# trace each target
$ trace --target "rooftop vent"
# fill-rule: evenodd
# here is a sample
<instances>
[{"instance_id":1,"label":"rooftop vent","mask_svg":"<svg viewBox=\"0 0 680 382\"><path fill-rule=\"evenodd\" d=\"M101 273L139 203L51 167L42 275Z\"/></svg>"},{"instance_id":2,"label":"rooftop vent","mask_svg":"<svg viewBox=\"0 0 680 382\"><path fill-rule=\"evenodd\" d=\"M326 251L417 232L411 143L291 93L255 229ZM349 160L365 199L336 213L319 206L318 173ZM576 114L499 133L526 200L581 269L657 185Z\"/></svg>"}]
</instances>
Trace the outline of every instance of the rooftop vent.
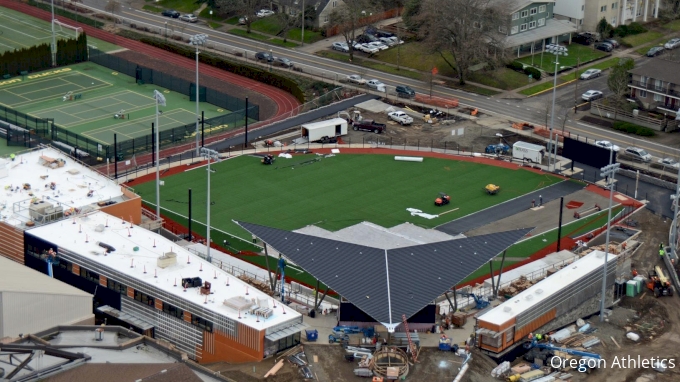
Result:
<instances>
[{"instance_id":1,"label":"rooftop vent","mask_svg":"<svg viewBox=\"0 0 680 382\"><path fill-rule=\"evenodd\" d=\"M533 298L533 296L529 294L530 295L525 296L525 298L527 301L531 301Z\"/></svg>"},{"instance_id":2,"label":"rooftop vent","mask_svg":"<svg viewBox=\"0 0 680 382\"><path fill-rule=\"evenodd\" d=\"M503 309L504 312L509 312L513 309L511 307L507 306L506 305Z\"/></svg>"},{"instance_id":3,"label":"rooftop vent","mask_svg":"<svg viewBox=\"0 0 680 382\"><path fill-rule=\"evenodd\" d=\"M115 248L110 245L107 244L102 242L97 242L97 246L98 245L103 248L105 248L107 253L110 253L115 251Z\"/></svg>"},{"instance_id":4,"label":"rooftop vent","mask_svg":"<svg viewBox=\"0 0 680 382\"><path fill-rule=\"evenodd\" d=\"M105 226L101 224L100 224L96 226L95 229L96 232L103 232L105 230Z\"/></svg>"},{"instance_id":5,"label":"rooftop vent","mask_svg":"<svg viewBox=\"0 0 680 382\"><path fill-rule=\"evenodd\" d=\"M157 266L160 268L165 268L176 264L177 262L177 254L173 252L167 252L160 256L157 260Z\"/></svg>"},{"instance_id":6,"label":"rooftop vent","mask_svg":"<svg viewBox=\"0 0 680 382\"><path fill-rule=\"evenodd\" d=\"M538 295L542 294L544 292L542 288L541 290L540 288L538 289L534 292Z\"/></svg>"}]
</instances>

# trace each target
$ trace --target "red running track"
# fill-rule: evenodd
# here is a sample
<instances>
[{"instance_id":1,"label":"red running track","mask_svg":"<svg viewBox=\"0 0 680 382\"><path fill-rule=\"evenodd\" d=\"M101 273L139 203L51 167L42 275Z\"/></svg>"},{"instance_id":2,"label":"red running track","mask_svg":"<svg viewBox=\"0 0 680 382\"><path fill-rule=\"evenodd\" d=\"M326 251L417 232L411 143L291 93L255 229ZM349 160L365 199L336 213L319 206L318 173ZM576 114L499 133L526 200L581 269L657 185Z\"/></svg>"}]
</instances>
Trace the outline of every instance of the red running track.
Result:
<instances>
[{"instance_id":1,"label":"red running track","mask_svg":"<svg viewBox=\"0 0 680 382\"><path fill-rule=\"evenodd\" d=\"M284 116L292 116L299 105L298 100L291 94L275 87L253 80L201 63L200 68L201 73L232 84L238 87L248 89L266 96L277 105L277 113L268 121L280 119ZM88 35L113 44L160 59L170 64L186 68L195 71L195 60L177 55L161 49L147 45L141 42L121 37L88 25L69 20L69 24L83 28ZM51 18L51 13L20 2L8 0L0 0L0 6L6 7L49 22ZM193 148L193 142L160 151L160 157L167 157ZM205 138L207 144L240 133L240 130L218 135ZM151 153L136 157L138 164L151 162ZM251 126L254 128L263 125L263 121Z\"/></svg>"}]
</instances>

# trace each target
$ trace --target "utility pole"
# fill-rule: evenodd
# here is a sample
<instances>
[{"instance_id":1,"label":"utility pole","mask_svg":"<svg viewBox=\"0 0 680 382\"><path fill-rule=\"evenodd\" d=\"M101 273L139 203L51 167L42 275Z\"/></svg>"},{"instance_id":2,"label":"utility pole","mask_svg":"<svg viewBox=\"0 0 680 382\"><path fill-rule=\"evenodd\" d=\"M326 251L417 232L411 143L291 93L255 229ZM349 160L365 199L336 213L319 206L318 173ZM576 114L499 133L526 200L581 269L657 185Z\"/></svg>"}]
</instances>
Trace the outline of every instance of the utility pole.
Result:
<instances>
[{"instance_id":1,"label":"utility pole","mask_svg":"<svg viewBox=\"0 0 680 382\"><path fill-rule=\"evenodd\" d=\"M578 90L578 74L580 63L580 57L577 57L577 64L575 74L575 84L574 103L574 114L577 114L577 109L578 103L577 98Z\"/></svg>"},{"instance_id":2,"label":"utility pole","mask_svg":"<svg viewBox=\"0 0 680 382\"><path fill-rule=\"evenodd\" d=\"M601 176L609 180L608 184L610 192L609 195L609 205L607 222L606 233L605 254L604 258L602 290L600 312L600 322L604 322L604 314L606 295L607 268L609 249L612 212L613 189L615 185L614 180L614 176L619 169L620 165L619 163L613 164L613 145L610 149L610 164L601 168Z\"/></svg>"}]
</instances>

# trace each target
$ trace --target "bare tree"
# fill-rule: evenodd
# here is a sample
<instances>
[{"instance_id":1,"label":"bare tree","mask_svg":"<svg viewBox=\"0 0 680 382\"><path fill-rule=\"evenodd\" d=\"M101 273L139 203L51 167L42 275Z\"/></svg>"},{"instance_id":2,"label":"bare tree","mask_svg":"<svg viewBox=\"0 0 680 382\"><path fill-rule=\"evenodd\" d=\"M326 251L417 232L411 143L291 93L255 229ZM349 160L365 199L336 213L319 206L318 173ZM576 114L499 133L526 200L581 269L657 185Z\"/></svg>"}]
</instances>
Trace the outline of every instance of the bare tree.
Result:
<instances>
[{"instance_id":1,"label":"bare tree","mask_svg":"<svg viewBox=\"0 0 680 382\"><path fill-rule=\"evenodd\" d=\"M426 21L422 27L426 29L427 41L432 51L439 53L451 68L457 71L460 84L464 84L470 67L478 62L504 59L504 41L506 36L498 31L509 29L509 14L501 2L489 0L423 0L421 16ZM453 61L449 60L446 53L451 53Z\"/></svg>"},{"instance_id":2,"label":"bare tree","mask_svg":"<svg viewBox=\"0 0 680 382\"><path fill-rule=\"evenodd\" d=\"M617 65L613 66L608 77L607 82L608 87L611 91L613 93L610 99L614 104L615 109L614 120L617 120L617 115L620 107L624 101L624 98L628 91L628 87L630 76L628 71L634 68L635 62L629 58L621 58Z\"/></svg>"},{"instance_id":3,"label":"bare tree","mask_svg":"<svg viewBox=\"0 0 680 382\"><path fill-rule=\"evenodd\" d=\"M115 17L114 17L116 12L120 12L121 8L121 4L118 1L114 0L109 0L105 6L105 11L110 12L115 21Z\"/></svg>"},{"instance_id":4,"label":"bare tree","mask_svg":"<svg viewBox=\"0 0 680 382\"><path fill-rule=\"evenodd\" d=\"M355 33L358 29L367 25L365 18L370 15L375 8L374 4L369 0L344 0L344 3L335 8L329 17L329 26L338 28L338 32L344 37L349 49L349 60L353 61L353 53L352 44L355 40Z\"/></svg>"},{"instance_id":5,"label":"bare tree","mask_svg":"<svg viewBox=\"0 0 680 382\"><path fill-rule=\"evenodd\" d=\"M280 29L277 35L282 37L284 42L287 42L287 35L290 30L297 26L301 26L301 11L298 10L297 5L300 1L298 0L279 0L279 6L283 8L282 11L275 15L277 23Z\"/></svg>"},{"instance_id":6,"label":"bare tree","mask_svg":"<svg viewBox=\"0 0 680 382\"><path fill-rule=\"evenodd\" d=\"M240 16L244 17L247 33L251 33L251 25L256 19L256 12L264 7L269 5L269 1L265 0L214 0L215 7L226 12L232 12L236 13Z\"/></svg>"}]
</instances>

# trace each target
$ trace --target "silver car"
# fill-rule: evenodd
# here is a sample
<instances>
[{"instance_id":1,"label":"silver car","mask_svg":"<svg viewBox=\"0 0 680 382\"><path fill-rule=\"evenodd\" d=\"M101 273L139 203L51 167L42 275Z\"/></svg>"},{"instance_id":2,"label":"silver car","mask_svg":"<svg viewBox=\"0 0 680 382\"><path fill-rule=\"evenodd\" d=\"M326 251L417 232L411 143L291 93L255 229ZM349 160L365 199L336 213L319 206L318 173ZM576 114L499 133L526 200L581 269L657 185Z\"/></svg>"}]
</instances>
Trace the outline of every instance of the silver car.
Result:
<instances>
[{"instance_id":1,"label":"silver car","mask_svg":"<svg viewBox=\"0 0 680 382\"><path fill-rule=\"evenodd\" d=\"M179 17L179 20L191 23L196 23L197 21L197 17L193 14L184 14Z\"/></svg>"},{"instance_id":2,"label":"silver car","mask_svg":"<svg viewBox=\"0 0 680 382\"><path fill-rule=\"evenodd\" d=\"M581 74L580 79L582 80L586 80L594 78L601 76L602 72L600 69L589 69L587 70Z\"/></svg>"},{"instance_id":3,"label":"silver car","mask_svg":"<svg viewBox=\"0 0 680 382\"><path fill-rule=\"evenodd\" d=\"M674 49L680 46L680 38L673 38L666 43L664 44L664 48L667 49Z\"/></svg>"},{"instance_id":4,"label":"silver car","mask_svg":"<svg viewBox=\"0 0 680 382\"><path fill-rule=\"evenodd\" d=\"M348 82L360 85L364 85L366 84L366 80L364 79L359 75L351 75L347 76L347 82Z\"/></svg>"},{"instance_id":5,"label":"silver car","mask_svg":"<svg viewBox=\"0 0 680 382\"><path fill-rule=\"evenodd\" d=\"M603 97L603 93L601 91L593 90L588 90L588 91L582 94L582 99L585 101L589 102Z\"/></svg>"},{"instance_id":6,"label":"silver car","mask_svg":"<svg viewBox=\"0 0 680 382\"><path fill-rule=\"evenodd\" d=\"M367 83L366 83L369 88L374 89L380 91L385 91L385 84L384 84L380 81L376 79L374 79L367 81Z\"/></svg>"}]
</instances>

